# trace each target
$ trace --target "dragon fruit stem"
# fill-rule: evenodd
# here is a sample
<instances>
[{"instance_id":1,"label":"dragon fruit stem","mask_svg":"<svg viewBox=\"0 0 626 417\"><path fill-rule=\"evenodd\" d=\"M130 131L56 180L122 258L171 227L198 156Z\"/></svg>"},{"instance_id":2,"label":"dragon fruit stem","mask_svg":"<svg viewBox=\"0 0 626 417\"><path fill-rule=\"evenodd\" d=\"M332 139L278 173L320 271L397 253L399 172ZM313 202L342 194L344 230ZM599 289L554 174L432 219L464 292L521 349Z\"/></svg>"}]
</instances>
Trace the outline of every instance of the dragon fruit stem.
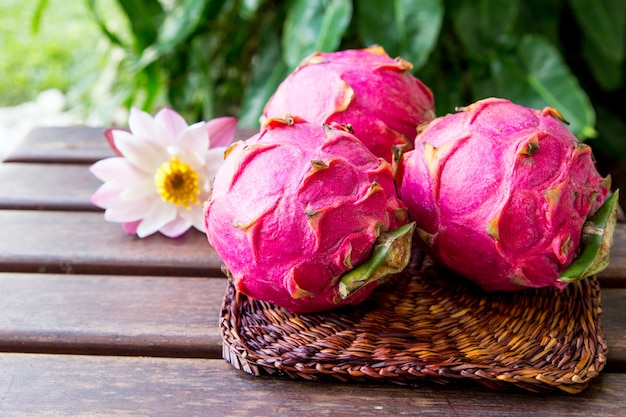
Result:
<instances>
[{"instance_id":1,"label":"dragon fruit stem","mask_svg":"<svg viewBox=\"0 0 626 417\"><path fill-rule=\"evenodd\" d=\"M411 252L412 239L415 229L415 221L388 232L383 232L377 239L373 249L372 256L364 263L345 273L341 278L338 290L341 298L345 299L369 284L376 281L384 282L391 275L401 272L407 265L409 261Z\"/></svg>"}]
</instances>

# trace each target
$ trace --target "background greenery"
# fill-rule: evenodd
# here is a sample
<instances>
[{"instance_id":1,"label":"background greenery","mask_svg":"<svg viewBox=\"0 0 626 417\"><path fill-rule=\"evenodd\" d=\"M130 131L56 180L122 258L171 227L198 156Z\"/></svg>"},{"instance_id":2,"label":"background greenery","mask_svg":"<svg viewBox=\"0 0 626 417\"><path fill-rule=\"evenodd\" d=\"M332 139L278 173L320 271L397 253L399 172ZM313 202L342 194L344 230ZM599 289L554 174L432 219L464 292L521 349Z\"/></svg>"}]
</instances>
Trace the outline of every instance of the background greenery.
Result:
<instances>
[{"instance_id":1,"label":"background greenery","mask_svg":"<svg viewBox=\"0 0 626 417\"><path fill-rule=\"evenodd\" d=\"M90 39L93 27L75 43L65 45L66 50L87 48L87 56L96 61L102 57L97 82L84 75L89 73L89 59L66 87L89 112L95 109L136 106L151 112L162 106L171 106L190 120L206 119L222 115L238 116L243 127L256 125L263 106L280 81L310 52L362 47L376 43L382 45L390 55L403 57L414 64L413 73L430 87L435 95L438 115L486 96L500 96L538 109L548 104L559 109L570 123L570 127L581 139L596 138L591 146L608 156L626 159L625 110L618 99L624 94L624 56L626 1L618 0L320 0L82 0L89 17L79 17L97 26L108 41L108 47L101 50ZM53 0L38 0L33 21L40 29L52 22L59 8Z\"/></svg>"}]
</instances>

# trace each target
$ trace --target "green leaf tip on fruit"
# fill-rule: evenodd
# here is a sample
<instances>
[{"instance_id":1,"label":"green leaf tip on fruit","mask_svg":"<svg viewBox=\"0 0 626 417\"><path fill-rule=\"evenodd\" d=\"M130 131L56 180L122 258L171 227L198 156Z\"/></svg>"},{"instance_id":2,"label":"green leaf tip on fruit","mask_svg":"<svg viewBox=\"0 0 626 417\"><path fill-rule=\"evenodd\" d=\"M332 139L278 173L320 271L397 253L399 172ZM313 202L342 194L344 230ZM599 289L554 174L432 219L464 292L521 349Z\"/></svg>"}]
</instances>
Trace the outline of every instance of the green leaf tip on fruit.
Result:
<instances>
[{"instance_id":1,"label":"green leaf tip on fruit","mask_svg":"<svg viewBox=\"0 0 626 417\"><path fill-rule=\"evenodd\" d=\"M345 299L367 285L376 281L384 282L390 275L401 272L407 266L410 259L412 242L412 238L415 230L415 223L412 222L389 232L385 232L381 233L374 246L371 256L369 260L342 275L338 289L341 298Z\"/></svg>"},{"instance_id":2,"label":"green leaf tip on fruit","mask_svg":"<svg viewBox=\"0 0 626 417\"><path fill-rule=\"evenodd\" d=\"M619 190L616 190L604 203L595 214L588 218L583 227L581 239L581 252L563 272L560 276L558 280L564 282L573 282L587 278L604 270L609 265L610 250L613 243L617 217L619 194Z\"/></svg>"}]
</instances>

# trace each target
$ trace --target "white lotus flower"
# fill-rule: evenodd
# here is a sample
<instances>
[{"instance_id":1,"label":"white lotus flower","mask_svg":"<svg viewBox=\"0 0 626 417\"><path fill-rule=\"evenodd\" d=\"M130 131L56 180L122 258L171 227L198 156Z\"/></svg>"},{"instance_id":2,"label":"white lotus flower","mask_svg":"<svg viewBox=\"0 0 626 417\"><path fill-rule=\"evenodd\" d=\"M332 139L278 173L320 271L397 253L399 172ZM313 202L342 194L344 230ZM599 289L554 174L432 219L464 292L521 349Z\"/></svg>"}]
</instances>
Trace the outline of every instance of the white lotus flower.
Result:
<instances>
[{"instance_id":1,"label":"white lotus flower","mask_svg":"<svg viewBox=\"0 0 626 417\"><path fill-rule=\"evenodd\" d=\"M129 131L121 129L108 129L105 133L107 140L118 156L101 160L91 166L90 171L105 183L92 195L91 201L96 205L105 209L104 220L121 223L127 234L136 234L142 238L158 232L173 238L181 235L192 227L204 232L204 220L202 206L209 196L211 183L224 158L225 145L229 144L234 137L237 120L231 117L224 117L190 125L176 112L167 108L158 112L154 117L133 107L129 117Z\"/></svg>"}]
</instances>

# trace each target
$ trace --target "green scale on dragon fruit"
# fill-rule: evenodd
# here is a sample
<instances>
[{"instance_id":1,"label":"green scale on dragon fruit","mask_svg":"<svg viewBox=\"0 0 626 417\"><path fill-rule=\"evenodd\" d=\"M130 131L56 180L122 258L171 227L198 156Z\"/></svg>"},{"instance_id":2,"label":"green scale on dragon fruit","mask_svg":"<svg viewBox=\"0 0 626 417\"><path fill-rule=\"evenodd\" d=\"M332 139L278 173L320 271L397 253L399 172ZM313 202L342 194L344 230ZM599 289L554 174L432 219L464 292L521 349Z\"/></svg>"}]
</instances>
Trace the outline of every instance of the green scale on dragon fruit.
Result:
<instances>
[{"instance_id":1,"label":"green scale on dragon fruit","mask_svg":"<svg viewBox=\"0 0 626 417\"><path fill-rule=\"evenodd\" d=\"M615 226L618 193L610 193L610 177L602 178L596 169L590 147L577 139L566 126L559 112L549 107L539 110L528 108L503 99L489 98L472 104L455 113L436 118L417 135L414 149L400 155L395 163L395 173L400 198L407 205L411 218L416 222L417 232L425 246L436 259L453 271L473 281L487 291L553 286L562 289L570 282L587 277L604 269L607 264Z\"/></svg>"},{"instance_id":2,"label":"green scale on dragon fruit","mask_svg":"<svg viewBox=\"0 0 626 417\"><path fill-rule=\"evenodd\" d=\"M361 303L382 281L404 269L409 260L414 224L409 224L406 206L397 198L391 165L386 161L373 155L345 126L312 124L294 116L267 120L258 134L247 140L234 143L227 151L227 156L215 179L211 196L205 207L206 228L208 240L222 258L227 273L239 291L253 298L273 303L296 313L316 312Z\"/></svg>"},{"instance_id":3,"label":"green scale on dragon fruit","mask_svg":"<svg viewBox=\"0 0 626 417\"><path fill-rule=\"evenodd\" d=\"M345 50L328 53L315 53L304 60L279 86L265 107L261 122L273 117L281 117L287 114L297 115L314 124L330 123L334 122L351 126L355 134L374 154L391 162L393 146L400 145L411 147L418 126L433 119L435 114L433 94L422 82L410 73L413 64L401 58L392 59L380 45L363 49Z\"/></svg>"}]
</instances>

